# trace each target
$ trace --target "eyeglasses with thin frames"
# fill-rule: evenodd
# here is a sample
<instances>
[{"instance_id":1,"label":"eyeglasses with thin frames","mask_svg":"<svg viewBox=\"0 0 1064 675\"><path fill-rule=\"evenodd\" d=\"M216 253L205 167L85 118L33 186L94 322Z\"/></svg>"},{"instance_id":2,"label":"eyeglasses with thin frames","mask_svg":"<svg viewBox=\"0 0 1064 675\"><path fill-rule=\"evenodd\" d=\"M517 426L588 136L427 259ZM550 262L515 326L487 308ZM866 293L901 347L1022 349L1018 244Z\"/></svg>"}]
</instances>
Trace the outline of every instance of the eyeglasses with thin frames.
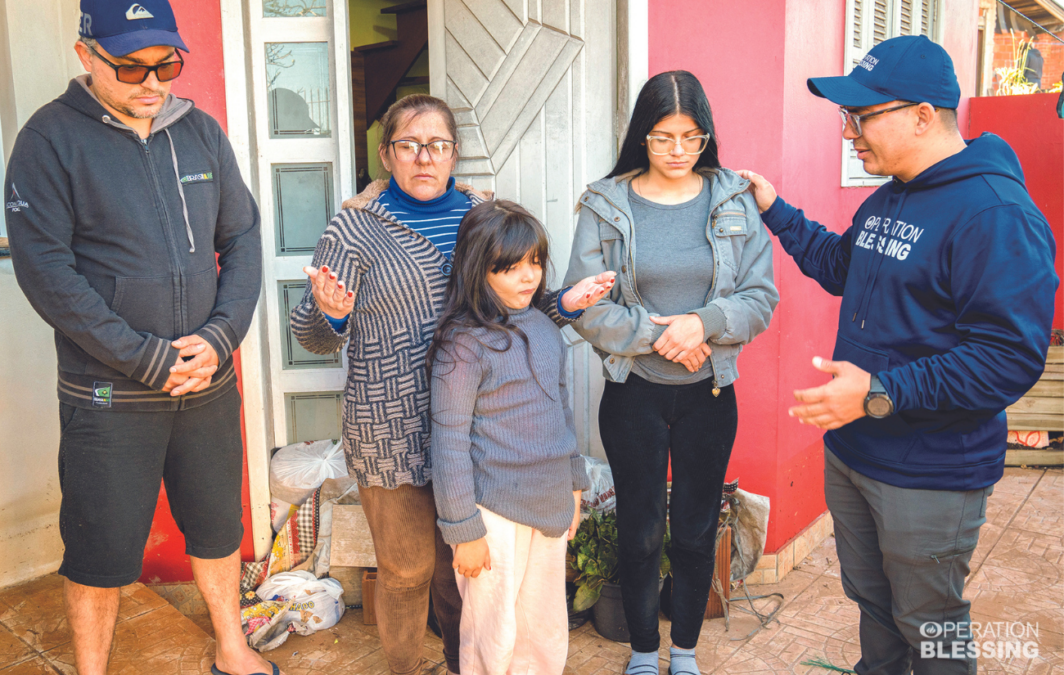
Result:
<instances>
[{"instance_id":1,"label":"eyeglasses with thin frames","mask_svg":"<svg viewBox=\"0 0 1064 675\"><path fill-rule=\"evenodd\" d=\"M705 149L711 136L707 135L703 135L686 137L678 140L672 138L650 135L646 135L647 145L650 152L655 155L666 155L671 153L676 146L680 146L686 155L697 155L702 153Z\"/></svg>"},{"instance_id":2,"label":"eyeglasses with thin frames","mask_svg":"<svg viewBox=\"0 0 1064 675\"><path fill-rule=\"evenodd\" d=\"M401 161L414 161L420 156L422 148L426 148L431 160L435 162L451 160L456 142L452 140L435 140L425 144L410 140L398 140L390 142L394 156Z\"/></svg>"},{"instance_id":3,"label":"eyeglasses with thin frames","mask_svg":"<svg viewBox=\"0 0 1064 675\"><path fill-rule=\"evenodd\" d=\"M862 135L862 129L861 125L862 121L880 115L919 105L920 104L915 102L859 115L855 114L843 107L839 107L839 113L842 120L843 128L843 132L852 123L854 130L858 137Z\"/></svg>"},{"instance_id":4,"label":"eyeglasses with thin frames","mask_svg":"<svg viewBox=\"0 0 1064 675\"><path fill-rule=\"evenodd\" d=\"M158 82L167 82L177 78L182 72L184 63L179 51L175 50L174 55L178 57L178 61L169 61L152 66L138 65L115 64L107 60L94 47L87 47L91 52L103 62L115 70L117 81L127 84L143 84L151 73L155 72Z\"/></svg>"}]
</instances>

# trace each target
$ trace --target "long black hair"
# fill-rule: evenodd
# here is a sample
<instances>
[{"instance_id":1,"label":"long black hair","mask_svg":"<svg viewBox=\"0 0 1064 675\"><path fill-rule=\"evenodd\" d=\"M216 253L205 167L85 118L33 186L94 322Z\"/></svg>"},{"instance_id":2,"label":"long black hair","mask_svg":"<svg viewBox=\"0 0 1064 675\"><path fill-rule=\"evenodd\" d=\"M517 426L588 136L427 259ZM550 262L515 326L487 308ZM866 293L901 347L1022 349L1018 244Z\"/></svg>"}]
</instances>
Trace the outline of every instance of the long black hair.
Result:
<instances>
[{"instance_id":1,"label":"long black hair","mask_svg":"<svg viewBox=\"0 0 1064 675\"><path fill-rule=\"evenodd\" d=\"M461 221L452 258L452 272L448 280L445 303L427 354L426 365L431 378L434 363L444 351L450 360L458 357L452 350L458 332L481 328L505 338L503 346L495 346L495 341L481 344L495 351L506 351L511 346L513 336L517 335L528 345L527 335L509 321L510 311L488 283L488 274L502 272L529 257L544 270L531 303L534 307L544 295L549 268L549 238L542 224L524 208L512 201L499 200L485 202L474 206Z\"/></svg>"},{"instance_id":2,"label":"long black hair","mask_svg":"<svg viewBox=\"0 0 1064 675\"><path fill-rule=\"evenodd\" d=\"M716 169L721 167L718 156L718 140L715 130L710 106L704 91L697 78L688 71L678 70L658 74L648 80L640 91L616 164L607 177L615 177L637 169L645 171L650 168L646 145L646 137L658 122L667 117L682 114L694 120L702 131L710 136L705 149L699 156L695 164L694 169L707 168Z\"/></svg>"}]
</instances>

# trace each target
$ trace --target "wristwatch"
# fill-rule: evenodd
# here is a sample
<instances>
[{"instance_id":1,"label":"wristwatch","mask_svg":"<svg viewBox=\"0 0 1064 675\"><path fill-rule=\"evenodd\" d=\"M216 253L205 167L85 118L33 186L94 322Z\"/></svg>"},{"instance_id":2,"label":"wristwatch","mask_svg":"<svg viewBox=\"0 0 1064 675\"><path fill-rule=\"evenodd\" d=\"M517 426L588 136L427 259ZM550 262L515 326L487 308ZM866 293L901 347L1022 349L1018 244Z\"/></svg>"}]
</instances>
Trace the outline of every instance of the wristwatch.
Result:
<instances>
[{"instance_id":1,"label":"wristwatch","mask_svg":"<svg viewBox=\"0 0 1064 675\"><path fill-rule=\"evenodd\" d=\"M864 401L864 410L869 417L876 419L883 419L894 413L894 404L878 377L875 374L871 375L870 389Z\"/></svg>"}]
</instances>

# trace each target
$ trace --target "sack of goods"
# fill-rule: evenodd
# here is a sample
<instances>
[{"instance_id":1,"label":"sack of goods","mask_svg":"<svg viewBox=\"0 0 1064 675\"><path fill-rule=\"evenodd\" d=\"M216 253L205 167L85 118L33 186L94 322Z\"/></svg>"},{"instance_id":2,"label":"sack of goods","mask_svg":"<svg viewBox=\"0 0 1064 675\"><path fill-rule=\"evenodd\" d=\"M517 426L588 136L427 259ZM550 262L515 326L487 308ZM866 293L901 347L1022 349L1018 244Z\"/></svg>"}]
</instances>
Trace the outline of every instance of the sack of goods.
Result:
<instances>
[{"instance_id":1,"label":"sack of goods","mask_svg":"<svg viewBox=\"0 0 1064 675\"><path fill-rule=\"evenodd\" d=\"M325 480L343 477L348 473L342 443L326 440L302 442L283 447L276 451L270 464L271 516L275 531L279 530L298 506L302 505L307 499Z\"/></svg>"},{"instance_id":2,"label":"sack of goods","mask_svg":"<svg viewBox=\"0 0 1064 675\"><path fill-rule=\"evenodd\" d=\"M616 506L616 497L612 470L607 461L585 455L583 457L591 486L581 494L581 511L587 513L606 513L613 510Z\"/></svg>"},{"instance_id":3,"label":"sack of goods","mask_svg":"<svg viewBox=\"0 0 1064 675\"><path fill-rule=\"evenodd\" d=\"M256 594L263 602L242 611L242 617L250 645L261 652L275 648L284 642L290 633L305 635L334 626L344 614L345 606L342 600L343 588L339 581L328 578L316 579L312 573L304 571L279 573L268 579L257 589Z\"/></svg>"}]
</instances>

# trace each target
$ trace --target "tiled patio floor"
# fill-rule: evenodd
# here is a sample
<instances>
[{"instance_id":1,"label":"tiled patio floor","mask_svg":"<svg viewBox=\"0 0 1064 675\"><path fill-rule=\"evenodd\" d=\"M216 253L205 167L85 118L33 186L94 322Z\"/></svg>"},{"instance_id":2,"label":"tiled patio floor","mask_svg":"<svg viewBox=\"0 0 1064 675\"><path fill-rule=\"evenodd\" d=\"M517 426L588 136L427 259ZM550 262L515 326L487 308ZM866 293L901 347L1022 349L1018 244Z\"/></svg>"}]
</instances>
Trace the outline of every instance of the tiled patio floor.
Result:
<instances>
[{"instance_id":1,"label":"tiled patio floor","mask_svg":"<svg viewBox=\"0 0 1064 675\"><path fill-rule=\"evenodd\" d=\"M966 595L972 600L974 621L1025 622L1038 625L1038 656L980 660L980 672L1016 675L1064 675L1064 472L1057 470L1008 469L988 503L988 521L973 559ZM858 609L843 595L831 537L779 584L749 587L751 595L781 592L787 600L778 621L751 638L744 637L757 625L750 615L733 610L730 630L726 632L722 618L704 623L697 657L703 672L752 675L817 671L800 663L818 657L838 666L851 667L860 657L857 639ZM209 672L213 649L209 623L197 616L191 622L147 588L136 585L125 588L111 672L159 675ZM51 576L0 592L0 674L74 673L61 601L59 577ZM388 673L375 626L363 626L360 610L353 610L335 627L308 637L295 636L266 656L278 662L288 675ZM629 646L605 640L588 624L571 633L567 674L622 673ZM442 663L441 641L427 634L425 656L436 664ZM662 619L663 656L668 657L668 622Z\"/></svg>"}]
</instances>

